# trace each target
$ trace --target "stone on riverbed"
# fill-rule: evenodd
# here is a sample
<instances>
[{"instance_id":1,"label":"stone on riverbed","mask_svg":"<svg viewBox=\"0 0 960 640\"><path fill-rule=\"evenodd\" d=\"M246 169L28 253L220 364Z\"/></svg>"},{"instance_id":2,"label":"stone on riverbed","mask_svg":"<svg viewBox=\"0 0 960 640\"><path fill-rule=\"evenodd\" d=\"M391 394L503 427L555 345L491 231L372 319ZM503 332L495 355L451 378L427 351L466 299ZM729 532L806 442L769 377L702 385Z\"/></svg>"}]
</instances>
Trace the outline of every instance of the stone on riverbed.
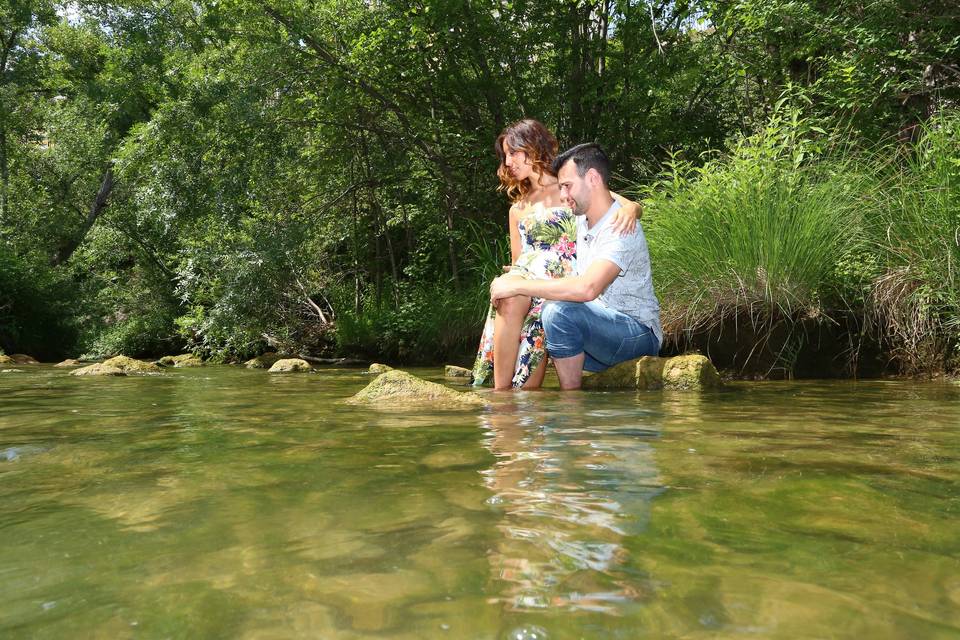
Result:
<instances>
[{"instance_id":1,"label":"stone on riverbed","mask_svg":"<svg viewBox=\"0 0 960 640\"><path fill-rule=\"evenodd\" d=\"M258 369L268 369L274 365L277 361L281 359L281 356L274 352L267 352L249 360L244 363L247 368Z\"/></svg>"},{"instance_id":2,"label":"stone on riverbed","mask_svg":"<svg viewBox=\"0 0 960 640\"><path fill-rule=\"evenodd\" d=\"M9 364L14 364L14 363L13 359L9 356L2 354L0 354L0 365Z\"/></svg>"},{"instance_id":3,"label":"stone on riverbed","mask_svg":"<svg viewBox=\"0 0 960 640\"><path fill-rule=\"evenodd\" d=\"M12 354L8 357L11 358L13 363L18 365L29 364L39 364L39 362L31 356L23 354Z\"/></svg>"},{"instance_id":4,"label":"stone on riverbed","mask_svg":"<svg viewBox=\"0 0 960 640\"><path fill-rule=\"evenodd\" d=\"M394 369L388 365L380 363L374 363L369 366L368 373L378 375Z\"/></svg>"},{"instance_id":5,"label":"stone on riverbed","mask_svg":"<svg viewBox=\"0 0 960 640\"><path fill-rule=\"evenodd\" d=\"M352 404L375 404L379 408L405 407L412 405L430 405L445 408L473 408L485 406L487 402L472 392L457 392L442 385L423 380L401 370L392 370L380 375L367 386L345 402Z\"/></svg>"},{"instance_id":6,"label":"stone on riverbed","mask_svg":"<svg viewBox=\"0 0 960 640\"><path fill-rule=\"evenodd\" d=\"M297 358L291 358L289 359L281 359L276 361L269 370L269 373L284 373L307 372L311 371L311 365L304 360Z\"/></svg>"},{"instance_id":7,"label":"stone on riverbed","mask_svg":"<svg viewBox=\"0 0 960 640\"><path fill-rule=\"evenodd\" d=\"M462 367L451 365L445 365L445 378L468 378L472 377L472 371Z\"/></svg>"},{"instance_id":8,"label":"stone on riverbed","mask_svg":"<svg viewBox=\"0 0 960 640\"><path fill-rule=\"evenodd\" d=\"M165 356L159 359L157 362L160 366L179 368L205 366L203 360L193 354L188 353L175 356Z\"/></svg>"},{"instance_id":9,"label":"stone on riverbed","mask_svg":"<svg viewBox=\"0 0 960 640\"><path fill-rule=\"evenodd\" d=\"M76 366L80 366L83 364L79 360L73 359L67 359L53 366L63 368Z\"/></svg>"},{"instance_id":10,"label":"stone on riverbed","mask_svg":"<svg viewBox=\"0 0 960 640\"><path fill-rule=\"evenodd\" d=\"M607 389L634 389L645 390L662 389L696 390L715 389L722 387L722 382L715 368L707 357L697 354L665 358L647 356L621 363L606 370L583 379L582 388L586 390Z\"/></svg>"}]
</instances>

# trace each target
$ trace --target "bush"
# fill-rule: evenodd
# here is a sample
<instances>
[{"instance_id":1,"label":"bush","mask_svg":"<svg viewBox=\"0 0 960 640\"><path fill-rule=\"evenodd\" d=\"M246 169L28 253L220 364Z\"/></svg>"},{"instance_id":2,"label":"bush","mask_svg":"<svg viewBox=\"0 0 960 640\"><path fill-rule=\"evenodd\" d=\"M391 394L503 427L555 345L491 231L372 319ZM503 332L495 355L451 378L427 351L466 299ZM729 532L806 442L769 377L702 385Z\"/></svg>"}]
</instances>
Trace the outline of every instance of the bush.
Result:
<instances>
[{"instance_id":1,"label":"bush","mask_svg":"<svg viewBox=\"0 0 960 640\"><path fill-rule=\"evenodd\" d=\"M43 361L56 360L70 354L76 343L77 333L74 319L78 304L70 281L54 271L38 258L15 255L8 249L0 244L0 347L10 353L21 352L29 354Z\"/></svg>"}]
</instances>

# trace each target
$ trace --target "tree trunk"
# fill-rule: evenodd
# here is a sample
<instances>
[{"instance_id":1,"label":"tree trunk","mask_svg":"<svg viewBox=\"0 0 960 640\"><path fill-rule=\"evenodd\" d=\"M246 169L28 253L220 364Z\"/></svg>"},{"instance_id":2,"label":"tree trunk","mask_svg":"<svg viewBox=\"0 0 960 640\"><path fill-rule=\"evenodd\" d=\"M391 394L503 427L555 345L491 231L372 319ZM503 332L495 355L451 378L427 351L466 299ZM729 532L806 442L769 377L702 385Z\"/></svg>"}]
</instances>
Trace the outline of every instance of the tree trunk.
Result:
<instances>
[{"instance_id":1,"label":"tree trunk","mask_svg":"<svg viewBox=\"0 0 960 640\"><path fill-rule=\"evenodd\" d=\"M57 266L66 262L81 244L99 217L107 207L109 197L115 185L112 165L109 165L106 170L99 189L92 203L88 214L78 234L63 243L51 260L51 266Z\"/></svg>"}]
</instances>

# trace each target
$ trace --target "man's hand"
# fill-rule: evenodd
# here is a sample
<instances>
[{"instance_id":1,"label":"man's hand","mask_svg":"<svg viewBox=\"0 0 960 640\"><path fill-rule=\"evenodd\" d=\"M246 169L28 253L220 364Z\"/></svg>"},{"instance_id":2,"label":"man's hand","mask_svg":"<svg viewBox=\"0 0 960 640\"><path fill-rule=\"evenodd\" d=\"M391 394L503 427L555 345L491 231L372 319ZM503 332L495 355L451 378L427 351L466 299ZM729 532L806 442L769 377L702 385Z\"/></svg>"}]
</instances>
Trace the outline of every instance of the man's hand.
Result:
<instances>
[{"instance_id":1,"label":"man's hand","mask_svg":"<svg viewBox=\"0 0 960 640\"><path fill-rule=\"evenodd\" d=\"M497 307L499 300L517 295L515 288L518 278L514 277L501 276L492 281L490 287L490 299L494 307Z\"/></svg>"}]
</instances>

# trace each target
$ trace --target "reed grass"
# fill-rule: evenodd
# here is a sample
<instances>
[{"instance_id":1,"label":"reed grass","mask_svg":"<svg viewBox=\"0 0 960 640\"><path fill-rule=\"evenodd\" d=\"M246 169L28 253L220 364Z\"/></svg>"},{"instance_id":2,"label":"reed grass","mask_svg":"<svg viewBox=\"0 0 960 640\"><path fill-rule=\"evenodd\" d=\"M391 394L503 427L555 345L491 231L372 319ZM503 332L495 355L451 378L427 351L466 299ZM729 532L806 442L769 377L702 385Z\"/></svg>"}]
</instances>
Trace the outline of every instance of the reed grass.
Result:
<instances>
[{"instance_id":1,"label":"reed grass","mask_svg":"<svg viewBox=\"0 0 960 640\"><path fill-rule=\"evenodd\" d=\"M794 113L773 119L763 132L738 142L729 154L709 159L699 166L675 157L650 191L644 223L649 238L655 282L663 302L664 325L672 332L711 329L730 317L745 318L767 328L783 321L826 314L843 294L836 267L838 259L862 243L862 193L869 188L869 177L859 170L855 157L827 144L821 131L807 124Z\"/></svg>"},{"instance_id":2,"label":"reed grass","mask_svg":"<svg viewBox=\"0 0 960 640\"><path fill-rule=\"evenodd\" d=\"M880 257L880 270L872 282L868 305L891 354L908 371L915 372L957 368L960 342L960 113L940 115L927 123L916 146L892 165L869 221L868 230L873 251Z\"/></svg>"}]
</instances>

